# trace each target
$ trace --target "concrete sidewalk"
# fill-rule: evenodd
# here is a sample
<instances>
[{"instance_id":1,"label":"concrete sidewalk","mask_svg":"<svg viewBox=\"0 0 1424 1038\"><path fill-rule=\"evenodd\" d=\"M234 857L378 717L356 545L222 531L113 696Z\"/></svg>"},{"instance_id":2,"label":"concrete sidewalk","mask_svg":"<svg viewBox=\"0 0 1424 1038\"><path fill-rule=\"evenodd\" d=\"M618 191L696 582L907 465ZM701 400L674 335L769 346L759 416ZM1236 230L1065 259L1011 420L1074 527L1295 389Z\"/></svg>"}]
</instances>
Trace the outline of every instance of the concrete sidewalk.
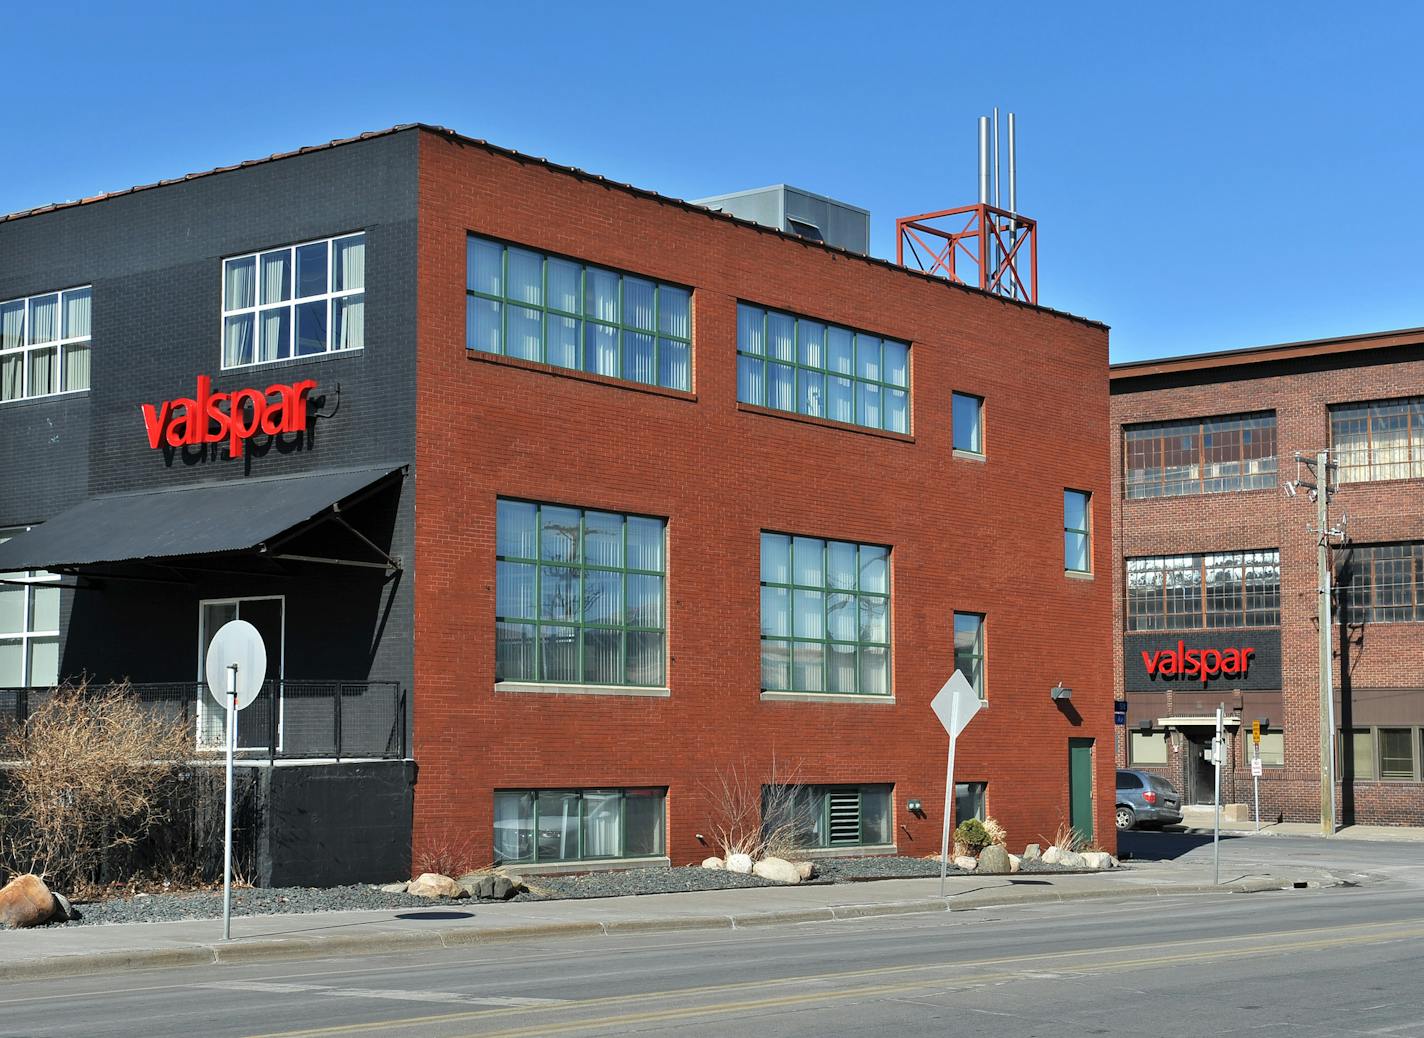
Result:
<instances>
[{"instance_id":1,"label":"concrete sidewalk","mask_svg":"<svg viewBox=\"0 0 1424 1038\"><path fill-rule=\"evenodd\" d=\"M435 902L428 908L239 917L233 920L233 941L221 942L221 920L76 926L0 932L0 978L6 980L173 966L430 950L490 942L568 936L604 937L638 932L731 929L767 925L825 922L875 916L974 909L993 906L1092 898L1129 898L1215 892L1244 893L1278 889L1302 882L1316 887L1337 882L1330 873L1313 868L1274 867L1272 872L1223 871L1221 886L1213 886L1210 866L1169 863L1137 863L1114 872L1084 875L1027 874L950 877L947 900L938 897L939 879L902 879L843 884L744 889L597 899L505 903Z\"/></svg>"},{"instance_id":2,"label":"concrete sidewalk","mask_svg":"<svg viewBox=\"0 0 1424 1038\"><path fill-rule=\"evenodd\" d=\"M1424 827L1380 826L1353 825L1342 827L1332 836L1322 835L1319 823L1283 822L1263 822L1258 835L1281 835L1312 837L1327 839L1396 842L1424 842ZM1211 834L1212 830L1212 810L1199 813L1187 813L1182 825L1169 827L1168 831ZM1220 830L1233 836L1258 834L1254 821L1229 821L1223 818Z\"/></svg>"}]
</instances>

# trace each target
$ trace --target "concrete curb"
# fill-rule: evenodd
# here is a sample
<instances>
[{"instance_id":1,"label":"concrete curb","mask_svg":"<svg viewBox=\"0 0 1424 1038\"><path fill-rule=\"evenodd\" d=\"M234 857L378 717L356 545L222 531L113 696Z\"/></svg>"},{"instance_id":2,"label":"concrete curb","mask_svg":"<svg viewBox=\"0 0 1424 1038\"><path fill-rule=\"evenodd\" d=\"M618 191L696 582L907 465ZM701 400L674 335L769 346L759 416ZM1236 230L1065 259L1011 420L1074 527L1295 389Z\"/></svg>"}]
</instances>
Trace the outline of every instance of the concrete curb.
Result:
<instances>
[{"instance_id":1,"label":"concrete curb","mask_svg":"<svg viewBox=\"0 0 1424 1038\"><path fill-rule=\"evenodd\" d=\"M239 939L229 944L205 943L167 948L135 949L35 957L5 966L5 980L44 979L87 974L199 965L236 964L362 954L436 950L480 944L568 936L611 936L623 934L740 929L925 913L963 911L1011 905L1218 893L1253 893L1291 888L1293 881L1264 876L1219 886L1208 884L1153 885L1079 890L1005 889L937 898L717 916L654 917L624 920L533 924L507 927L454 927L422 932L384 932L326 937L308 937Z\"/></svg>"}]
</instances>

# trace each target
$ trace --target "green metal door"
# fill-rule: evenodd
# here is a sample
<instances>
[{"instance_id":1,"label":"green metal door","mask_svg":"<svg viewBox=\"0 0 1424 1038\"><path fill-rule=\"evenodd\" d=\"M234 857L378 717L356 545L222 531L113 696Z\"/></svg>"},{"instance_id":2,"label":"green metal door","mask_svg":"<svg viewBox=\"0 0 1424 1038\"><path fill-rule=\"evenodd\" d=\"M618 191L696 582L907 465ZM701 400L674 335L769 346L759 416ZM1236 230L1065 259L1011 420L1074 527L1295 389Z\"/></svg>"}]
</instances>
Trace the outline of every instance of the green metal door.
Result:
<instances>
[{"instance_id":1,"label":"green metal door","mask_svg":"<svg viewBox=\"0 0 1424 1038\"><path fill-rule=\"evenodd\" d=\"M1092 773L1093 739L1069 739L1069 777L1070 823L1086 844L1091 844L1094 836L1092 783Z\"/></svg>"}]
</instances>

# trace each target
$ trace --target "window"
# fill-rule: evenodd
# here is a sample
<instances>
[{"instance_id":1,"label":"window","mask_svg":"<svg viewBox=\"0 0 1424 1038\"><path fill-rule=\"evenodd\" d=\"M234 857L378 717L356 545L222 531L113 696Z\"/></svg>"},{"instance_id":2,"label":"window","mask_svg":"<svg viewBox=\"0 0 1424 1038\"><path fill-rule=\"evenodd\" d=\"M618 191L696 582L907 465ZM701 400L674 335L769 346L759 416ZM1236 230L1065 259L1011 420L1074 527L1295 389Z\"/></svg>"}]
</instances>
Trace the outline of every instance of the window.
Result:
<instances>
[{"instance_id":1,"label":"window","mask_svg":"<svg viewBox=\"0 0 1424 1038\"><path fill-rule=\"evenodd\" d=\"M1064 504L1064 569L1071 572L1086 573L1091 572L1091 546L1090 511L1091 495L1087 492L1065 489L1063 494Z\"/></svg>"},{"instance_id":2,"label":"window","mask_svg":"<svg viewBox=\"0 0 1424 1038\"><path fill-rule=\"evenodd\" d=\"M987 784L981 782L955 783L955 825L971 818L982 820L986 818L986 798Z\"/></svg>"},{"instance_id":3,"label":"window","mask_svg":"<svg viewBox=\"0 0 1424 1038\"><path fill-rule=\"evenodd\" d=\"M1280 619L1280 584L1279 551L1272 550L1209 554L1134 558L1126 559L1126 618L1128 631L1278 626Z\"/></svg>"},{"instance_id":4,"label":"window","mask_svg":"<svg viewBox=\"0 0 1424 1038\"><path fill-rule=\"evenodd\" d=\"M1124 497L1141 498L1217 493L1270 488L1276 484L1276 414L1269 412L1207 419L1128 426L1123 427Z\"/></svg>"},{"instance_id":5,"label":"window","mask_svg":"<svg viewBox=\"0 0 1424 1038\"><path fill-rule=\"evenodd\" d=\"M548 790L496 791L494 795L494 853L496 863L538 863L663 856L665 789L614 789L610 790Z\"/></svg>"},{"instance_id":6,"label":"window","mask_svg":"<svg viewBox=\"0 0 1424 1038\"><path fill-rule=\"evenodd\" d=\"M1378 733L1378 746L1379 778L1384 779L1402 779L1409 780L1415 778L1414 730L1410 728L1379 728Z\"/></svg>"},{"instance_id":7,"label":"window","mask_svg":"<svg viewBox=\"0 0 1424 1038\"><path fill-rule=\"evenodd\" d=\"M1342 775L1349 778L1372 779L1376 776L1375 759L1374 734L1373 729L1352 729L1351 734L1350 751L1352 755L1351 759L1345 762L1341 770Z\"/></svg>"},{"instance_id":8,"label":"window","mask_svg":"<svg viewBox=\"0 0 1424 1038\"><path fill-rule=\"evenodd\" d=\"M1342 734L1338 749L1343 758L1340 770L1343 777L1366 781L1418 781L1421 777L1419 766L1419 729L1411 727L1375 727L1350 730L1348 744Z\"/></svg>"},{"instance_id":9,"label":"window","mask_svg":"<svg viewBox=\"0 0 1424 1038\"><path fill-rule=\"evenodd\" d=\"M1146 766L1165 766L1168 762L1168 750L1167 737L1164 732L1148 732L1133 731L1129 733L1128 759L1131 764ZM1124 773L1119 772L1118 787L1124 788Z\"/></svg>"},{"instance_id":10,"label":"window","mask_svg":"<svg viewBox=\"0 0 1424 1038\"><path fill-rule=\"evenodd\" d=\"M1345 622L1353 624L1424 621L1424 542L1380 545L1352 545L1337 557L1337 579L1339 603Z\"/></svg>"},{"instance_id":11,"label":"window","mask_svg":"<svg viewBox=\"0 0 1424 1038\"><path fill-rule=\"evenodd\" d=\"M635 382L681 390L690 390L691 325L690 290L471 235L467 242L467 348Z\"/></svg>"},{"instance_id":12,"label":"window","mask_svg":"<svg viewBox=\"0 0 1424 1038\"><path fill-rule=\"evenodd\" d=\"M58 682L60 593L56 575L41 571L0 572L0 580L16 582L0 584L0 688L27 687L52 687ZM27 528L0 530L1 544Z\"/></svg>"},{"instance_id":13,"label":"window","mask_svg":"<svg viewBox=\"0 0 1424 1038\"><path fill-rule=\"evenodd\" d=\"M909 347L904 343L786 313L738 303L738 401L875 429L904 433L909 431Z\"/></svg>"},{"instance_id":14,"label":"window","mask_svg":"<svg viewBox=\"0 0 1424 1038\"><path fill-rule=\"evenodd\" d=\"M1331 445L1339 466L1337 478L1340 483L1415 478L1424 476L1424 396L1406 399L1352 404L1330 408Z\"/></svg>"},{"instance_id":15,"label":"window","mask_svg":"<svg viewBox=\"0 0 1424 1038\"><path fill-rule=\"evenodd\" d=\"M223 292L222 367L226 369L364 347L365 234L359 233L229 258L224 261Z\"/></svg>"},{"instance_id":16,"label":"window","mask_svg":"<svg viewBox=\"0 0 1424 1038\"><path fill-rule=\"evenodd\" d=\"M814 693L889 695L891 691L889 592L889 548L765 532L761 536L761 669L763 690Z\"/></svg>"},{"instance_id":17,"label":"window","mask_svg":"<svg viewBox=\"0 0 1424 1038\"><path fill-rule=\"evenodd\" d=\"M1284 767L1284 741L1283 732L1278 731L1262 731L1259 749L1259 756L1264 767ZM1243 725L1240 735L1242 767L1249 767L1251 760L1258 754L1249 728Z\"/></svg>"},{"instance_id":18,"label":"window","mask_svg":"<svg viewBox=\"0 0 1424 1038\"><path fill-rule=\"evenodd\" d=\"M665 684L665 521L660 519L501 499L497 504L496 589L496 680L659 687Z\"/></svg>"},{"instance_id":19,"label":"window","mask_svg":"<svg viewBox=\"0 0 1424 1038\"><path fill-rule=\"evenodd\" d=\"M825 848L843 846L885 846L891 844L891 787L887 785L841 786L802 785L798 786L771 786L763 788L763 820L768 832L785 829L794 845L801 848Z\"/></svg>"},{"instance_id":20,"label":"window","mask_svg":"<svg viewBox=\"0 0 1424 1038\"><path fill-rule=\"evenodd\" d=\"M0 402L86 390L90 387L91 287L85 286L57 292L0 302Z\"/></svg>"},{"instance_id":21,"label":"window","mask_svg":"<svg viewBox=\"0 0 1424 1038\"><path fill-rule=\"evenodd\" d=\"M977 396L959 393L952 393L952 444L954 450L980 455L984 454L983 439L982 414L983 399Z\"/></svg>"},{"instance_id":22,"label":"window","mask_svg":"<svg viewBox=\"0 0 1424 1038\"><path fill-rule=\"evenodd\" d=\"M954 613L953 618L954 656L954 668L962 672L981 699L985 698L984 657L984 615L971 613Z\"/></svg>"}]
</instances>

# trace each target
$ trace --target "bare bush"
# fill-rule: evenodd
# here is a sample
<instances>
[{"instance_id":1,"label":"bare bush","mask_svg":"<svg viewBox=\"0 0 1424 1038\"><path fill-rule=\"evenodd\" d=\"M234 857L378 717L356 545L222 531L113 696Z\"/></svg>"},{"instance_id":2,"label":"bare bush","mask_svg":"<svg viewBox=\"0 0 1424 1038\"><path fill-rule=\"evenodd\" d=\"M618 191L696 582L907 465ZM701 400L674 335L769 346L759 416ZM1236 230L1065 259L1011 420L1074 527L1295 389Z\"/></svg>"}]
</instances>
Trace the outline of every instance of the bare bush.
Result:
<instances>
[{"instance_id":1,"label":"bare bush","mask_svg":"<svg viewBox=\"0 0 1424 1038\"><path fill-rule=\"evenodd\" d=\"M746 760L719 770L712 779L699 784L711 815L707 827L710 841L723 858L732 854L744 853L756 860L769 856L790 857L805 845L805 835L814 825L802 796L798 767L781 771L774 756L770 772L765 781L758 777L761 769L754 769Z\"/></svg>"},{"instance_id":2,"label":"bare bush","mask_svg":"<svg viewBox=\"0 0 1424 1038\"><path fill-rule=\"evenodd\" d=\"M983 821L984 828L992 845L1007 846L1007 833L1001 824L991 817L986 817Z\"/></svg>"},{"instance_id":3,"label":"bare bush","mask_svg":"<svg viewBox=\"0 0 1424 1038\"><path fill-rule=\"evenodd\" d=\"M118 848L131 847L167 820L166 789L181 765L192 756L193 733L183 721L156 716L134 697L126 685L98 689L66 687L58 690L22 724L11 727L0 744L0 759L8 762L4 773L6 816L0 820L0 873L36 872L48 881L74 889L96 880L108 854Z\"/></svg>"},{"instance_id":4,"label":"bare bush","mask_svg":"<svg viewBox=\"0 0 1424 1038\"><path fill-rule=\"evenodd\" d=\"M1060 852L1080 852L1085 849L1088 841L1073 827L1067 821L1061 821L1051 842L1051 846L1057 847Z\"/></svg>"},{"instance_id":5,"label":"bare bush","mask_svg":"<svg viewBox=\"0 0 1424 1038\"><path fill-rule=\"evenodd\" d=\"M418 874L433 873L455 878L470 872L484 873L493 871L493 867L475 854L473 840L469 836L425 834L415 843L412 856L413 871Z\"/></svg>"}]
</instances>

